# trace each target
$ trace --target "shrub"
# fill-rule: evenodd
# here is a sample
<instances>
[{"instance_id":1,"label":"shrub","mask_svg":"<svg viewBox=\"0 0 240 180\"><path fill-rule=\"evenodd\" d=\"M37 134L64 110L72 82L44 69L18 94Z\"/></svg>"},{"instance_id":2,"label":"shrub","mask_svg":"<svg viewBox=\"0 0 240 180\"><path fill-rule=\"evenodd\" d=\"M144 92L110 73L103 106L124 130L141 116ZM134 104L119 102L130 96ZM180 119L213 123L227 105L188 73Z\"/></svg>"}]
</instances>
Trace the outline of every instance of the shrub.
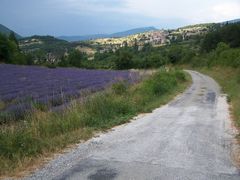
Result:
<instances>
[{"instance_id":1,"label":"shrub","mask_svg":"<svg viewBox=\"0 0 240 180\"><path fill-rule=\"evenodd\" d=\"M123 81L119 81L115 83L112 85L112 90L114 94L121 95L125 93L126 93L127 89L127 82Z\"/></svg>"},{"instance_id":2,"label":"shrub","mask_svg":"<svg viewBox=\"0 0 240 180\"><path fill-rule=\"evenodd\" d=\"M120 51L118 56L117 56L115 60L115 64L117 69L128 69L132 68L133 63L132 59L133 57L131 53L125 50L121 51Z\"/></svg>"},{"instance_id":3,"label":"shrub","mask_svg":"<svg viewBox=\"0 0 240 180\"><path fill-rule=\"evenodd\" d=\"M223 51L216 57L217 65L229 66L234 67L239 67L240 65L240 50L239 48L237 49L228 49Z\"/></svg>"},{"instance_id":4,"label":"shrub","mask_svg":"<svg viewBox=\"0 0 240 180\"><path fill-rule=\"evenodd\" d=\"M38 139L33 137L31 133L29 132L24 131L20 130L16 130L14 133L10 131L1 133L0 140L0 154L3 156L12 160L14 160L20 156L20 157L25 156L32 156L38 154L42 151L42 147L43 143Z\"/></svg>"},{"instance_id":5,"label":"shrub","mask_svg":"<svg viewBox=\"0 0 240 180\"><path fill-rule=\"evenodd\" d=\"M73 51L69 53L69 55L67 59L69 64L72 66L78 67L82 67L82 61L86 60L86 55L83 53L77 50L73 50ZM64 65L64 62L63 63Z\"/></svg>"},{"instance_id":6,"label":"shrub","mask_svg":"<svg viewBox=\"0 0 240 180\"><path fill-rule=\"evenodd\" d=\"M181 60L183 56L183 49L181 47L177 46L172 46L169 48L168 57L168 58L170 62L171 63L176 64L174 63L179 63Z\"/></svg>"},{"instance_id":7,"label":"shrub","mask_svg":"<svg viewBox=\"0 0 240 180\"><path fill-rule=\"evenodd\" d=\"M49 63L46 65L47 67L53 69L57 67L55 64Z\"/></svg>"},{"instance_id":8,"label":"shrub","mask_svg":"<svg viewBox=\"0 0 240 180\"><path fill-rule=\"evenodd\" d=\"M176 78L181 81L183 82L186 81L186 76L183 71L176 71L175 74Z\"/></svg>"},{"instance_id":9,"label":"shrub","mask_svg":"<svg viewBox=\"0 0 240 180\"><path fill-rule=\"evenodd\" d=\"M82 110L82 118L85 125L85 126L90 127L94 127L105 128L110 126L114 124L119 124L115 122L115 118L121 116L122 116L135 113L134 108L129 100L121 96L116 96L112 94L98 94L95 96L89 99L85 103Z\"/></svg>"},{"instance_id":10,"label":"shrub","mask_svg":"<svg viewBox=\"0 0 240 180\"><path fill-rule=\"evenodd\" d=\"M146 82L146 86L148 86L149 87L151 92L155 95L159 95L164 94L172 90L175 85L176 87L177 82L176 78L173 73L159 72L154 75L152 79L151 79Z\"/></svg>"},{"instance_id":11,"label":"shrub","mask_svg":"<svg viewBox=\"0 0 240 180\"><path fill-rule=\"evenodd\" d=\"M230 48L229 45L225 44L227 43L221 42L217 44L216 52L218 56L221 52L222 52Z\"/></svg>"}]
</instances>

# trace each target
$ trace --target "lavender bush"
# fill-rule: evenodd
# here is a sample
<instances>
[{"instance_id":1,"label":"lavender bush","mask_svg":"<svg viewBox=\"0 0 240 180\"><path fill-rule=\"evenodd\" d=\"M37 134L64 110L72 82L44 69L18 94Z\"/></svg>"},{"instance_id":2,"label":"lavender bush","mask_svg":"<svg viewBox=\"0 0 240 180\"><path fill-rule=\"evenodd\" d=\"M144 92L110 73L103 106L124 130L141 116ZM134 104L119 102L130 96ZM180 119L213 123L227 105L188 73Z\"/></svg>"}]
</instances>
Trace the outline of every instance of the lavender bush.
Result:
<instances>
[{"instance_id":1,"label":"lavender bush","mask_svg":"<svg viewBox=\"0 0 240 180\"><path fill-rule=\"evenodd\" d=\"M100 70L89 70L73 68L61 68L51 69L43 67L33 66L20 66L16 65L0 64L0 101L4 102L4 107L0 109L0 118L3 119L3 115L10 114L19 117L27 111L37 107L47 107L47 109L61 105L70 101L71 99L80 97L82 91L88 91L93 92L101 90L107 87L117 81L122 80L128 81L130 84L138 80L138 73L134 72L126 71Z\"/></svg>"}]
</instances>

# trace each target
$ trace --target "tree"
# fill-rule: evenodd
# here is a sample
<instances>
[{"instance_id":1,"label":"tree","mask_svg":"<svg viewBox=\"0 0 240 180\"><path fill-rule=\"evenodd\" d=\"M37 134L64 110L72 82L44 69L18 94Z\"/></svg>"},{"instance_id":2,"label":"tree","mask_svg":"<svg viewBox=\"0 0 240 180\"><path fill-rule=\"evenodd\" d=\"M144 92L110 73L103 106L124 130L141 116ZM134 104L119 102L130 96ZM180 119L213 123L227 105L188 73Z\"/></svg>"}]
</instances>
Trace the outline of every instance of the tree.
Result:
<instances>
[{"instance_id":1,"label":"tree","mask_svg":"<svg viewBox=\"0 0 240 180\"><path fill-rule=\"evenodd\" d=\"M8 40L4 35L0 34L0 62L5 62L9 60L10 58L10 56Z\"/></svg>"},{"instance_id":2,"label":"tree","mask_svg":"<svg viewBox=\"0 0 240 180\"><path fill-rule=\"evenodd\" d=\"M209 52L214 49L216 48L218 43L221 42L222 39L220 34L217 32L212 32L208 34L207 34L203 41L201 48L202 51Z\"/></svg>"},{"instance_id":3,"label":"tree","mask_svg":"<svg viewBox=\"0 0 240 180\"><path fill-rule=\"evenodd\" d=\"M31 54L26 54L25 57L25 61L27 65L33 65L34 64L33 57Z\"/></svg>"},{"instance_id":4,"label":"tree","mask_svg":"<svg viewBox=\"0 0 240 180\"><path fill-rule=\"evenodd\" d=\"M133 49L134 53L137 53L139 48L138 43L136 38L134 38L134 42Z\"/></svg>"},{"instance_id":5,"label":"tree","mask_svg":"<svg viewBox=\"0 0 240 180\"><path fill-rule=\"evenodd\" d=\"M151 44L150 43L146 43L146 45L145 43L142 49L143 52L150 52L152 49L153 48Z\"/></svg>"},{"instance_id":6,"label":"tree","mask_svg":"<svg viewBox=\"0 0 240 180\"><path fill-rule=\"evenodd\" d=\"M120 51L118 56L116 57L115 64L117 69L129 69L131 68L133 63L132 59L133 57L131 53L125 50L121 50L123 51Z\"/></svg>"},{"instance_id":7,"label":"tree","mask_svg":"<svg viewBox=\"0 0 240 180\"><path fill-rule=\"evenodd\" d=\"M16 58L20 53L19 49L18 48L16 43L5 36L4 35L0 35L0 61L7 63L17 63L15 56Z\"/></svg>"},{"instance_id":8,"label":"tree","mask_svg":"<svg viewBox=\"0 0 240 180\"><path fill-rule=\"evenodd\" d=\"M17 46L18 44L19 46L19 44L14 32L12 30L9 36L9 40L15 42Z\"/></svg>"},{"instance_id":9,"label":"tree","mask_svg":"<svg viewBox=\"0 0 240 180\"><path fill-rule=\"evenodd\" d=\"M216 52L217 54L218 55L225 50L229 49L230 48L228 44L221 42L217 44Z\"/></svg>"},{"instance_id":10,"label":"tree","mask_svg":"<svg viewBox=\"0 0 240 180\"><path fill-rule=\"evenodd\" d=\"M59 66L64 67L68 67L69 65L69 61L67 59L67 57L66 59L63 55L60 59L60 60L58 64Z\"/></svg>"},{"instance_id":11,"label":"tree","mask_svg":"<svg viewBox=\"0 0 240 180\"><path fill-rule=\"evenodd\" d=\"M225 25L222 27L213 29L213 31L207 34L205 37L201 46L202 51L207 52L209 52L217 48L218 43L223 42L227 44L231 47L233 48L238 47L240 47L240 24L238 23L236 24L229 24Z\"/></svg>"},{"instance_id":12,"label":"tree","mask_svg":"<svg viewBox=\"0 0 240 180\"><path fill-rule=\"evenodd\" d=\"M167 59L165 57L158 53L152 53L149 58L150 67L154 67L157 68L155 67L160 67L166 64L167 63Z\"/></svg>"},{"instance_id":13,"label":"tree","mask_svg":"<svg viewBox=\"0 0 240 180\"><path fill-rule=\"evenodd\" d=\"M124 48L128 47L128 45L127 41L123 41L123 47L126 47Z\"/></svg>"},{"instance_id":14,"label":"tree","mask_svg":"<svg viewBox=\"0 0 240 180\"><path fill-rule=\"evenodd\" d=\"M181 47L176 46L172 46L169 51L168 54L168 58L171 64L172 63L174 64L179 62L180 60L181 62L182 56L182 51Z\"/></svg>"},{"instance_id":15,"label":"tree","mask_svg":"<svg viewBox=\"0 0 240 180\"><path fill-rule=\"evenodd\" d=\"M68 58L69 64L76 67L81 67L83 59L84 60L86 60L86 56L83 56L85 55L81 52L77 50L73 50L69 55Z\"/></svg>"}]
</instances>

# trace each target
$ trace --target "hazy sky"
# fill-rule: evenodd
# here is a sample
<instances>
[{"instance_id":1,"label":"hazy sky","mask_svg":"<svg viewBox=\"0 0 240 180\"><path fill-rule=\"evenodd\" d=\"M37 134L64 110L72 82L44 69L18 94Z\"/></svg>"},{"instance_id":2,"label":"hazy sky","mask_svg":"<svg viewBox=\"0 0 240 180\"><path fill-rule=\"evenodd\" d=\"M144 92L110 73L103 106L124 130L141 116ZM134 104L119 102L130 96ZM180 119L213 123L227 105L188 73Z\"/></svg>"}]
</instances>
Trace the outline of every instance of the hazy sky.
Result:
<instances>
[{"instance_id":1,"label":"hazy sky","mask_svg":"<svg viewBox=\"0 0 240 180\"><path fill-rule=\"evenodd\" d=\"M0 0L0 23L12 29L21 35L26 36L36 34L44 35L48 34L57 36L62 35L80 35L104 33L111 33L138 27L153 26L160 28L175 28L184 25L207 22L219 22L233 19L240 18L240 0Z\"/></svg>"}]
</instances>

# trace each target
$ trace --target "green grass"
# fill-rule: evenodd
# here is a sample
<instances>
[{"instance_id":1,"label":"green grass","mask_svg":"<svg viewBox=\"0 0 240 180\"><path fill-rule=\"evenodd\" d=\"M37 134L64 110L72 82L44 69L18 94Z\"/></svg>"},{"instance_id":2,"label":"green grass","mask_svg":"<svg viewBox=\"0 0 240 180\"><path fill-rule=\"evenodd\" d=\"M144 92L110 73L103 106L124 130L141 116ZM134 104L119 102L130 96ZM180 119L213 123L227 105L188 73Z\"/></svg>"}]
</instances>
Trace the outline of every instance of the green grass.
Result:
<instances>
[{"instance_id":1,"label":"green grass","mask_svg":"<svg viewBox=\"0 0 240 180\"><path fill-rule=\"evenodd\" d=\"M191 81L188 75L181 71L172 70L168 72L161 70L145 80L138 84L130 86L122 82L115 84L109 89L103 92L97 93L88 97L85 101L79 102L74 101L63 113L56 113L37 110L34 113L26 115L25 119L21 121L8 124L3 124L0 128L0 175L13 175L25 169L35 163L42 156L56 152L70 145L89 138L93 136L95 132L106 130L114 126L127 122L138 113L149 112L172 99L176 95L187 87Z\"/></svg>"}]
</instances>

